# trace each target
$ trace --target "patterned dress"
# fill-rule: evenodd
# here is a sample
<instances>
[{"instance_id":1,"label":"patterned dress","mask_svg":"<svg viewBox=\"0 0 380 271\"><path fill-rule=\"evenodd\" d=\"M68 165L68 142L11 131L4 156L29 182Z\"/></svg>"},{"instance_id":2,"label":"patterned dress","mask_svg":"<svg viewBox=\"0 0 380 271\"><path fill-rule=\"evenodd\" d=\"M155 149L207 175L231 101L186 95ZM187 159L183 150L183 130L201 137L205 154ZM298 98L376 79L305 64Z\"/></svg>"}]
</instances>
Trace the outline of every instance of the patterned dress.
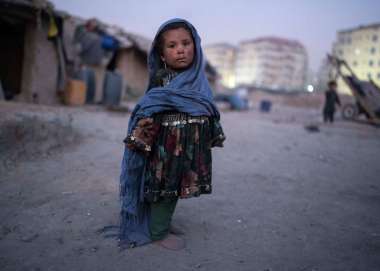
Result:
<instances>
[{"instance_id":1,"label":"patterned dress","mask_svg":"<svg viewBox=\"0 0 380 271\"><path fill-rule=\"evenodd\" d=\"M225 137L221 127L218 121L212 117L204 116L194 117L185 113L175 112L161 112L153 116L154 122L160 127L157 138L152 148L148 161L146 171L148 181L145 185L145 199L149 202L156 202L164 199L185 198L194 197L204 194L210 194L212 191L211 179L212 175L212 161L211 148L215 146L222 146ZM161 85L167 84L175 75L169 74L163 78Z\"/></svg>"}]
</instances>

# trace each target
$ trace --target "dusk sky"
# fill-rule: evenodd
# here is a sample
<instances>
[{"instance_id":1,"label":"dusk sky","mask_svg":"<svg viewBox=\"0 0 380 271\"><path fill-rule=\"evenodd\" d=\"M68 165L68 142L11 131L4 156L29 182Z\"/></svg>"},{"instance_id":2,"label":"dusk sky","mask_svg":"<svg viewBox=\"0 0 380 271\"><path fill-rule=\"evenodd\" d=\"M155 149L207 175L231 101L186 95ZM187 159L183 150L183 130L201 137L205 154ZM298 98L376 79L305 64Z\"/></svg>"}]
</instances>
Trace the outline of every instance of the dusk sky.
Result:
<instances>
[{"instance_id":1,"label":"dusk sky","mask_svg":"<svg viewBox=\"0 0 380 271\"><path fill-rule=\"evenodd\" d=\"M277 0L251 1L245 0L227 1L205 0L183 1L167 0L163 1L145 0L136 1L120 0L91 0L51 0L57 8L85 18L96 17L105 22L122 26L125 30L137 33L149 38L153 37L160 24L170 18L179 17L189 20L197 29L202 39L203 46L209 44L219 42L226 42L236 45L241 41L262 36L275 36L297 40L306 46L309 56L311 70L317 71L322 59L326 53L330 51L337 31L372 23L380 23L380 0Z\"/></svg>"}]
</instances>

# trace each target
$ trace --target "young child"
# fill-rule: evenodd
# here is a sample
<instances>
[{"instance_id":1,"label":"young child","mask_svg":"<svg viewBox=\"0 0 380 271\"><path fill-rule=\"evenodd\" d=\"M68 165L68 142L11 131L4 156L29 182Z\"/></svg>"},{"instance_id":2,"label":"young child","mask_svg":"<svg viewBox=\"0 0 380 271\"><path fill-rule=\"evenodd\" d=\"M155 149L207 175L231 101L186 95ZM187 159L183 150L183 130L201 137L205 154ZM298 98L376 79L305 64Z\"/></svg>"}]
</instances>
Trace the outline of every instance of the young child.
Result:
<instances>
[{"instance_id":1,"label":"young child","mask_svg":"<svg viewBox=\"0 0 380 271\"><path fill-rule=\"evenodd\" d=\"M333 81L329 81L328 85L328 89L325 93L325 102L323 110L323 118L325 123L327 122L334 123L335 105L336 105L340 106L341 104L339 97L337 93L337 85L336 81L331 80Z\"/></svg>"},{"instance_id":2,"label":"young child","mask_svg":"<svg viewBox=\"0 0 380 271\"><path fill-rule=\"evenodd\" d=\"M219 122L219 113L213 101L211 89L205 74L205 66L199 37L195 28L188 21L181 19L173 19L161 25L155 37L148 57L149 83L146 93L136 106L130 118L120 181L121 210L120 245L130 247L142 245L153 241L162 246L169 249L180 249L184 247L184 241L176 235L169 233L171 220L177 203L178 198L188 198L211 193L212 188L211 183L212 168L211 163L211 148L215 146L222 147L225 137Z\"/></svg>"}]
</instances>

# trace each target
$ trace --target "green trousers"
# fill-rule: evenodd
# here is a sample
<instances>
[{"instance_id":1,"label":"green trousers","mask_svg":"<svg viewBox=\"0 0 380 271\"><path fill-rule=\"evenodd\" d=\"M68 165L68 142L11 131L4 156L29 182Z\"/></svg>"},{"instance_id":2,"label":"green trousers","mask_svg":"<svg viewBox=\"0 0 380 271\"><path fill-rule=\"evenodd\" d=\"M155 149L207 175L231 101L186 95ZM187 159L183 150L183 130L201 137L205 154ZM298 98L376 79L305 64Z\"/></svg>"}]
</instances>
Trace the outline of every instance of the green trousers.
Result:
<instances>
[{"instance_id":1,"label":"green trousers","mask_svg":"<svg viewBox=\"0 0 380 271\"><path fill-rule=\"evenodd\" d=\"M151 204L151 211L150 228L151 238L153 241L160 240L164 238L168 235L169 231L170 224L174 213L178 198L173 199L167 199L152 203Z\"/></svg>"}]
</instances>

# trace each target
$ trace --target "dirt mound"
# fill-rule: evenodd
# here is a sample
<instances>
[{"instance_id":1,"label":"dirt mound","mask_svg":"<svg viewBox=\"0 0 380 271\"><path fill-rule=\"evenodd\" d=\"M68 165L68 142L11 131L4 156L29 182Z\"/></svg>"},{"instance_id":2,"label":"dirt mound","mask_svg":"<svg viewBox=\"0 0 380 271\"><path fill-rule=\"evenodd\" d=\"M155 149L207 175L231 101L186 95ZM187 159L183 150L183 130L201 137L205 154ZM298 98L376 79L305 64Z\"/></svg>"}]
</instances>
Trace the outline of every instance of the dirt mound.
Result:
<instances>
[{"instance_id":1,"label":"dirt mound","mask_svg":"<svg viewBox=\"0 0 380 271\"><path fill-rule=\"evenodd\" d=\"M69 145L77 141L80 137L79 133L75 131L72 125L72 118L70 114L59 114L55 112L34 112L26 110L19 112L1 112L0 129L0 169L8 169L16 165L21 161L30 160L39 157L47 157L55 150Z\"/></svg>"}]
</instances>

